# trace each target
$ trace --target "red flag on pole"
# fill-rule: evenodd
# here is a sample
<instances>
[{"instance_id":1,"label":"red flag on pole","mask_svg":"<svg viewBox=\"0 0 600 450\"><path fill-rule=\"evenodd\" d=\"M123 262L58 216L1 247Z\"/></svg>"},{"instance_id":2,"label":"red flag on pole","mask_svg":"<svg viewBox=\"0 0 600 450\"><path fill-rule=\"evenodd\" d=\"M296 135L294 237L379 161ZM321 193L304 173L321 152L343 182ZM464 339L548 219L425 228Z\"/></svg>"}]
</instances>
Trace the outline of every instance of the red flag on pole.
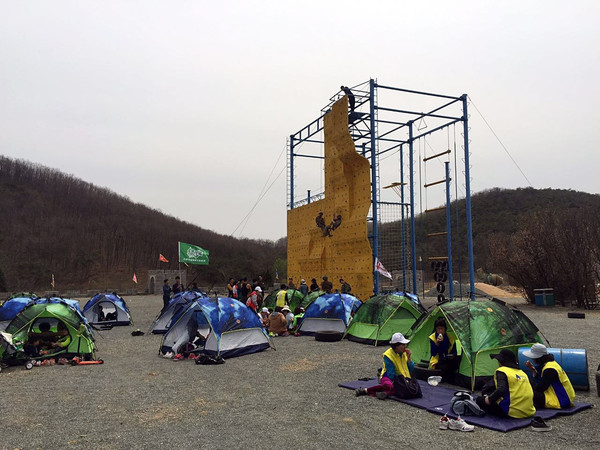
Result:
<instances>
[{"instance_id":1,"label":"red flag on pole","mask_svg":"<svg viewBox=\"0 0 600 450\"><path fill-rule=\"evenodd\" d=\"M159 254L159 261L163 262L168 263L168 260L161 254Z\"/></svg>"},{"instance_id":2,"label":"red flag on pole","mask_svg":"<svg viewBox=\"0 0 600 450\"><path fill-rule=\"evenodd\" d=\"M137 278L135 272L133 275L133 278L132 278L135 283L137 284Z\"/></svg>"}]
</instances>

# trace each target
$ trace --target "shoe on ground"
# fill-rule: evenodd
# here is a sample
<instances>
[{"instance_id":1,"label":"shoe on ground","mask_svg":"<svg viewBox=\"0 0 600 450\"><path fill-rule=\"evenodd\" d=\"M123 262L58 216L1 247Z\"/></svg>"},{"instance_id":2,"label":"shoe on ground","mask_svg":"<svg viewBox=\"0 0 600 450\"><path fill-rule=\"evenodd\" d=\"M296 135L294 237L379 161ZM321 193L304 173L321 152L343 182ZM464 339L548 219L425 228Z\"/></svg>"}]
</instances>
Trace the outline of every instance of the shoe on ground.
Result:
<instances>
[{"instance_id":1,"label":"shoe on ground","mask_svg":"<svg viewBox=\"0 0 600 450\"><path fill-rule=\"evenodd\" d=\"M449 419L445 414L440 418L439 429L443 430L447 430L449 427Z\"/></svg>"},{"instance_id":2,"label":"shoe on ground","mask_svg":"<svg viewBox=\"0 0 600 450\"><path fill-rule=\"evenodd\" d=\"M532 430L538 432L546 432L551 430L552 426L548 425L541 417L537 416L535 416L531 423Z\"/></svg>"},{"instance_id":3,"label":"shoe on ground","mask_svg":"<svg viewBox=\"0 0 600 450\"><path fill-rule=\"evenodd\" d=\"M465 432L470 432L474 430L474 426L466 423L463 419L462 420L459 415L458 419L454 420L455 419L449 419L449 423L448 428L451 430L455 430Z\"/></svg>"},{"instance_id":4,"label":"shoe on ground","mask_svg":"<svg viewBox=\"0 0 600 450\"><path fill-rule=\"evenodd\" d=\"M358 396L367 395L367 389L365 388L359 388L355 390L355 394L358 398Z\"/></svg>"},{"instance_id":5,"label":"shoe on ground","mask_svg":"<svg viewBox=\"0 0 600 450\"><path fill-rule=\"evenodd\" d=\"M173 357L173 360L178 361L185 359L183 358L185 357L181 354L178 354Z\"/></svg>"},{"instance_id":6,"label":"shoe on ground","mask_svg":"<svg viewBox=\"0 0 600 450\"><path fill-rule=\"evenodd\" d=\"M377 392L375 395L378 399L383 400L387 399L388 396L386 392L380 391L381 392Z\"/></svg>"}]
</instances>

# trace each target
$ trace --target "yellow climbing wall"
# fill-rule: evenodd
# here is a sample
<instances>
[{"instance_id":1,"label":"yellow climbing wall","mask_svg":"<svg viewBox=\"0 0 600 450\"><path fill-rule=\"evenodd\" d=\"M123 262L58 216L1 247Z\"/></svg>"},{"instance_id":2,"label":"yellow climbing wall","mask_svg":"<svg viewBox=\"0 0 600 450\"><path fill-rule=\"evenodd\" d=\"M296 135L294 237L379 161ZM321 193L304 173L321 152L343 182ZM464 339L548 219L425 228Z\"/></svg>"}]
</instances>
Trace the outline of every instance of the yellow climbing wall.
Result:
<instances>
[{"instance_id":1,"label":"yellow climbing wall","mask_svg":"<svg viewBox=\"0 0 600 450\"><path fill-rule=\"evenodd\" d=\"M324 119L325 160L325 199L288 211L287 222L287 237L288 276L293 277L296 283L304 277L310 285L310 279L315 277L320 285L323 275L328 276L335 289L340 289L339 279L343 278L352 285L352 293L365 302L373 293L373 272L372 251L367 235L367 217L371 203L370 168L369 161L357 153L348 129L348 100L346 95L335 103ZM342 215L341 225L327 237L317 226L315 220L319 212L323 212L326 225L330 224L334 216Z\"/></svg>"}]
</instances>

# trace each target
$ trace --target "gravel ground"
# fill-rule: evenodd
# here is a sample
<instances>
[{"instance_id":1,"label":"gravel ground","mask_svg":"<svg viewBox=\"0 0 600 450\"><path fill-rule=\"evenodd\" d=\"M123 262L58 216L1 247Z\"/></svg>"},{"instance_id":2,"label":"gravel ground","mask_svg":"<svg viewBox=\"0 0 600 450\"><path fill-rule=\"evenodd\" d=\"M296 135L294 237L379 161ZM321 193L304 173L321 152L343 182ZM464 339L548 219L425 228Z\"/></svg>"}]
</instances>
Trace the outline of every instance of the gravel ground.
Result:
<instances>
[{"instance_id":1,"label":"gravel ground","mask_svg":"<svg viewBox=\"0 0 600 450\"><path fill-rule=\"evenodd\" d=\"M309 449L333 448L431 448L432 443L443 443L445 448L488 448L492 446L520 448L599 448L597 412L594 408L575 415L550 420L553 430L549 433L534 433L529 428L505 433L478 428L472 433L438 430L438 415L393 401L382 401L369 397L356 398L352 391L337 387L337 383L375 375L384 347L376 348L351 342L323 343L308 337L275 338L276 349L228 360L224 365L201 366L187 360L177 362L157 356L161 337L149 334L133 338L130 333L137 328L147 331L162 303L161 296L126 297L136 325L97 332L98 357L105 360L104 365L35 367L31 372L15 366L0 372L2 424L0 449L44 449L83 448L105 449L188 448L276 448L281 447ZM566 318L568 309L559 307L545 309L522 305L525 311L555 347L588 349L591 392L577 392L578 399L599 406L594 374L600 360L600 311L587 312L584 320Z\"/></svg>"}]
</instances>

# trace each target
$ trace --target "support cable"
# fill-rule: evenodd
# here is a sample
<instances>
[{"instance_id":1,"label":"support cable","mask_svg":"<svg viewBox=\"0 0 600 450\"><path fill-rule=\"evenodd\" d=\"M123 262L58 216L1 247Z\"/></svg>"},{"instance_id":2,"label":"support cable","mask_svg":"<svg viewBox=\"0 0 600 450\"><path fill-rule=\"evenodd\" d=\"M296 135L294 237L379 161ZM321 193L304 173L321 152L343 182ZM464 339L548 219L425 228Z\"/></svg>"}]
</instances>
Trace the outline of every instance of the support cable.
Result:
<instances>
[{"instance_id":1,"label":"support cable","mask_svg":"<svg viewBox=\"0 0 600 450\"><path fill-rule=\"evenodd\" d=\"M484 122L488 127L494 136L500 144L506 153L526 180L530 187L534 187L533 186L523 171L512 156L506 147L495 132L479 110L474 103L470 95L468 98L473 106L479 114Z\"/></svg>"},{"instance_id":2,"label":"support cable","mask_svg":"<svg viewBox=\"0 0 600 450\"><path fill-rule=\"evenodd\" d=\"M240 235L248 222L251 215L260 201L266 194L281 175L288 167L284 167L279 173L267 189L267 185L281 158L283 154L286 150L286 146L284 146L277 159L259 194L257 199L250 210L242 219L238 225L231 234L233 236L238 229L244 224L240 231Z\"/></svg>"}]
</instances>

